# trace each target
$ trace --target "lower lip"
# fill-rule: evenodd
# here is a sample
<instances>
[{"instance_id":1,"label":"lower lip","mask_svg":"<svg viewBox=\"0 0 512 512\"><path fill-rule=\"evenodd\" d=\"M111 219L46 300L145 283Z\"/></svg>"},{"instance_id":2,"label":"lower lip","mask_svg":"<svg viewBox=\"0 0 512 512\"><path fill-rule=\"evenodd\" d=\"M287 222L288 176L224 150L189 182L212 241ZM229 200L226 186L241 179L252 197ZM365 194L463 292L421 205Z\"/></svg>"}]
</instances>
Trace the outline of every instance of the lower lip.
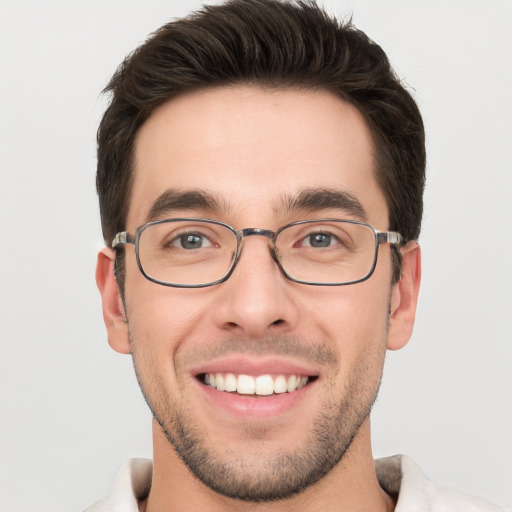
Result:
<instances>
[{"instance_id":1,"label":"lower lip","mask_svg":"<svg viewBox=\"0 0 512 512\"><path fill-rule=\"evenodd\" d=\"M250 395L242 395L235 393L220 391L202 383L196 379L198 385L207 398L213 405L222 409L233 415L242 417L261 418L276 416L286 413L299 405L306 397L315 385L317 380L310 382L305 386L296 391L270 395L266 396Z\"/></svg>"}]
</instances>

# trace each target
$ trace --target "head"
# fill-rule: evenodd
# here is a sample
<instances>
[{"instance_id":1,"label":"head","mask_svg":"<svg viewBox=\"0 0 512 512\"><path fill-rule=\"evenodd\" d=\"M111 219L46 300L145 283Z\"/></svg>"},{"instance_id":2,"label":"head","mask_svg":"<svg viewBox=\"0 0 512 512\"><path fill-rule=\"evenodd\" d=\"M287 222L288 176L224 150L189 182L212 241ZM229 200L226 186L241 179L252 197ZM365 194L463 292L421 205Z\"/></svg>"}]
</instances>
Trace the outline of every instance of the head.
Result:
<instances>
[{"instance_id":1,"label":"head","mask_svg":"<svg viewBox=\"0 0 512 512\"><path fill-rule=\"evenodd\" d=\"M107 88L113 96L98 131L98 185L103 232L108 247L118 231L133 232L157 211L156 218L181 217L207 218L228 223L238 231L252 226L273 231L293 221L339 217L367 221L380 230L399 231L407 243L397 252L387 245L378 248L379 260L371 279L345 287L307 286L284 278L262 236L247 237L237 268L225 283L205 288L185 289L161 286L145 279L136 266L133 247L101 251L97 273L111 345L118 351L132 354L141 388L158 424L156 437L165 441L199 480L218 493L237 499L257 501L283 499L301 492L339 466L348 449L357 457L367 449L369 413L379 387L385 349L404 346L411 334L419 282L419 253L415 241L420 231L425 159L423 126L416 104L395 76L383 51L353 26L333 20L312 3L235 0L167 24L124 61ZM283 377L290 391L262 398L266 391L246 394L242 386L281 386ZM238 394L221 390L235 378ZM336 194L352 201L350 209L332 197ZM114 282L113 260L121 264Z\"/></svg>"}]
</instances>

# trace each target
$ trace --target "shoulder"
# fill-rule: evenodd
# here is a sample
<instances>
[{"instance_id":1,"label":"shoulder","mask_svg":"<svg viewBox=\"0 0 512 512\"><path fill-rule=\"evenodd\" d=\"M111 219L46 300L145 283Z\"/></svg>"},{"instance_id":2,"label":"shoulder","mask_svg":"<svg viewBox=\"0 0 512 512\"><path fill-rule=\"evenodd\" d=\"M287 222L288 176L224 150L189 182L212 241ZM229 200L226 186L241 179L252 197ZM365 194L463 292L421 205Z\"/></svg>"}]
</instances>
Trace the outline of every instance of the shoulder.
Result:
<instances>
[{"instance_id":1,"label":"shoulder","mask_svg":"<svg viewBox=\"0 0 512 512\"><path fill-rule=\"evenodd\" d=\"M121 466L107 494L92 506L87 508L82 512L138 512L138 501L144 499L149 493L151 487L152 477L152 461L148 459L130 459Z\"/></svg>"},{"instance_id":2,"label":"shoulder","mask_svg":"<svg viewBox=\"0 0 512 512\"><path fill-rule=\"evenodd\" d=\"M506 512L506 510L483 499L465 494L455 489L439 485L429 481L417 465L408 457L404 455L396 455L396 456L379 459L375 461L378 480L385 491L398 498L395 512L451 512L460 510L466 512Z\"/></svg>"}]
</instances>

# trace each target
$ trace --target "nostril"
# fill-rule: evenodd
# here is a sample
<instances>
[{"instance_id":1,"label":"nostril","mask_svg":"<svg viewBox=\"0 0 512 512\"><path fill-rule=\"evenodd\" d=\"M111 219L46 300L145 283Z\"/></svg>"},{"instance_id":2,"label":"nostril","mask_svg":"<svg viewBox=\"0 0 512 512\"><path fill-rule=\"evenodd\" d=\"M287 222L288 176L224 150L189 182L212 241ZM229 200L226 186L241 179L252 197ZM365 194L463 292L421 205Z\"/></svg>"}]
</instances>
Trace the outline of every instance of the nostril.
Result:
<instances>
[{"instance_id":1,"label":"nostril","mask_svg":"<svg viewBox=\"0 0 512 512\"><path fill-rule=\"evenodd\" d=\"M279 319L275 321L270 324L270 325L274 325L276 326L281 324L285 322L283 321L285 320Z\"/></svg>"}]
</instances>

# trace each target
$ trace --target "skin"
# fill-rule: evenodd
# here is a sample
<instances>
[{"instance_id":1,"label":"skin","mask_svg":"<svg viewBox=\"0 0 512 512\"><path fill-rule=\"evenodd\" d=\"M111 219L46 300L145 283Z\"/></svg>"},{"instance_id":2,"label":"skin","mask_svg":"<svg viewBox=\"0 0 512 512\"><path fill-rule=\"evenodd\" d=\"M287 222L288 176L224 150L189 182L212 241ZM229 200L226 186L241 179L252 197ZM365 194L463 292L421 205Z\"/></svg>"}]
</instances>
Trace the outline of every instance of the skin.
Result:
<instances>
[{"instance_id":1,"label":"skin","mask_svg":"<svg viewBox=\"0 0 512 512\"><path fill-rule=\"evenodd\" d=\"M305 286L286 279L273 261L265 237L249 237L236 270L227 282L208 288L188 290L160 286L145 279L136 266L134 246L126 246L125 310L113 273L113 251L105 247L98 256L97 276L110 345L118 352L132 354L145 397L159 421L153 421L154 469L152 492L140 508L150 512L159 510L356 511L381 511L394 509L394 501L381 490L376 478L371 450L369 411L378 390L386 350L404 347L412 334L420 277L420 249L414 241L403 247L403 275L398 284L391 286L390 246L380 246L377 266L371 278L360 284L338 287ZM354 107L326 92L279 90L243 87L222 87L182 96L159 107L142 127L135 142L135 176L126 227L130 233L148 220L149 210L165 190L205 190L219 200L216 208L193 207L161 213L160 218L183 216L212 218L229 223L237 229L257 227L273 230L292 221L308 218L355 218L354 213L335 207L307 211L283 208L284 198L295 197L300 191L322 188L348 193L362 204L367 221L380 231L389 228L386 200L375 179L372 140L366 123ZM249 364L297 365L318 377L288 409L272 414L233 414L212 401L194 376L198 369L232 357ZM217 479L221 486L227 481L239 481L243 488L257 480L258 488L293 479L296 464L284 465L282 456L306 455L309 448L319 445L319 453L326 452L314 432L325 425L337 455L327 473L303 490L278 501L250 502L231 498L188 467L178 455L188 451L179 421L195 436L194 443L203 447L209 460L220 462L228 471ZM275 475L269 467L280 463Z\"/></svg>"}]
</instances>

